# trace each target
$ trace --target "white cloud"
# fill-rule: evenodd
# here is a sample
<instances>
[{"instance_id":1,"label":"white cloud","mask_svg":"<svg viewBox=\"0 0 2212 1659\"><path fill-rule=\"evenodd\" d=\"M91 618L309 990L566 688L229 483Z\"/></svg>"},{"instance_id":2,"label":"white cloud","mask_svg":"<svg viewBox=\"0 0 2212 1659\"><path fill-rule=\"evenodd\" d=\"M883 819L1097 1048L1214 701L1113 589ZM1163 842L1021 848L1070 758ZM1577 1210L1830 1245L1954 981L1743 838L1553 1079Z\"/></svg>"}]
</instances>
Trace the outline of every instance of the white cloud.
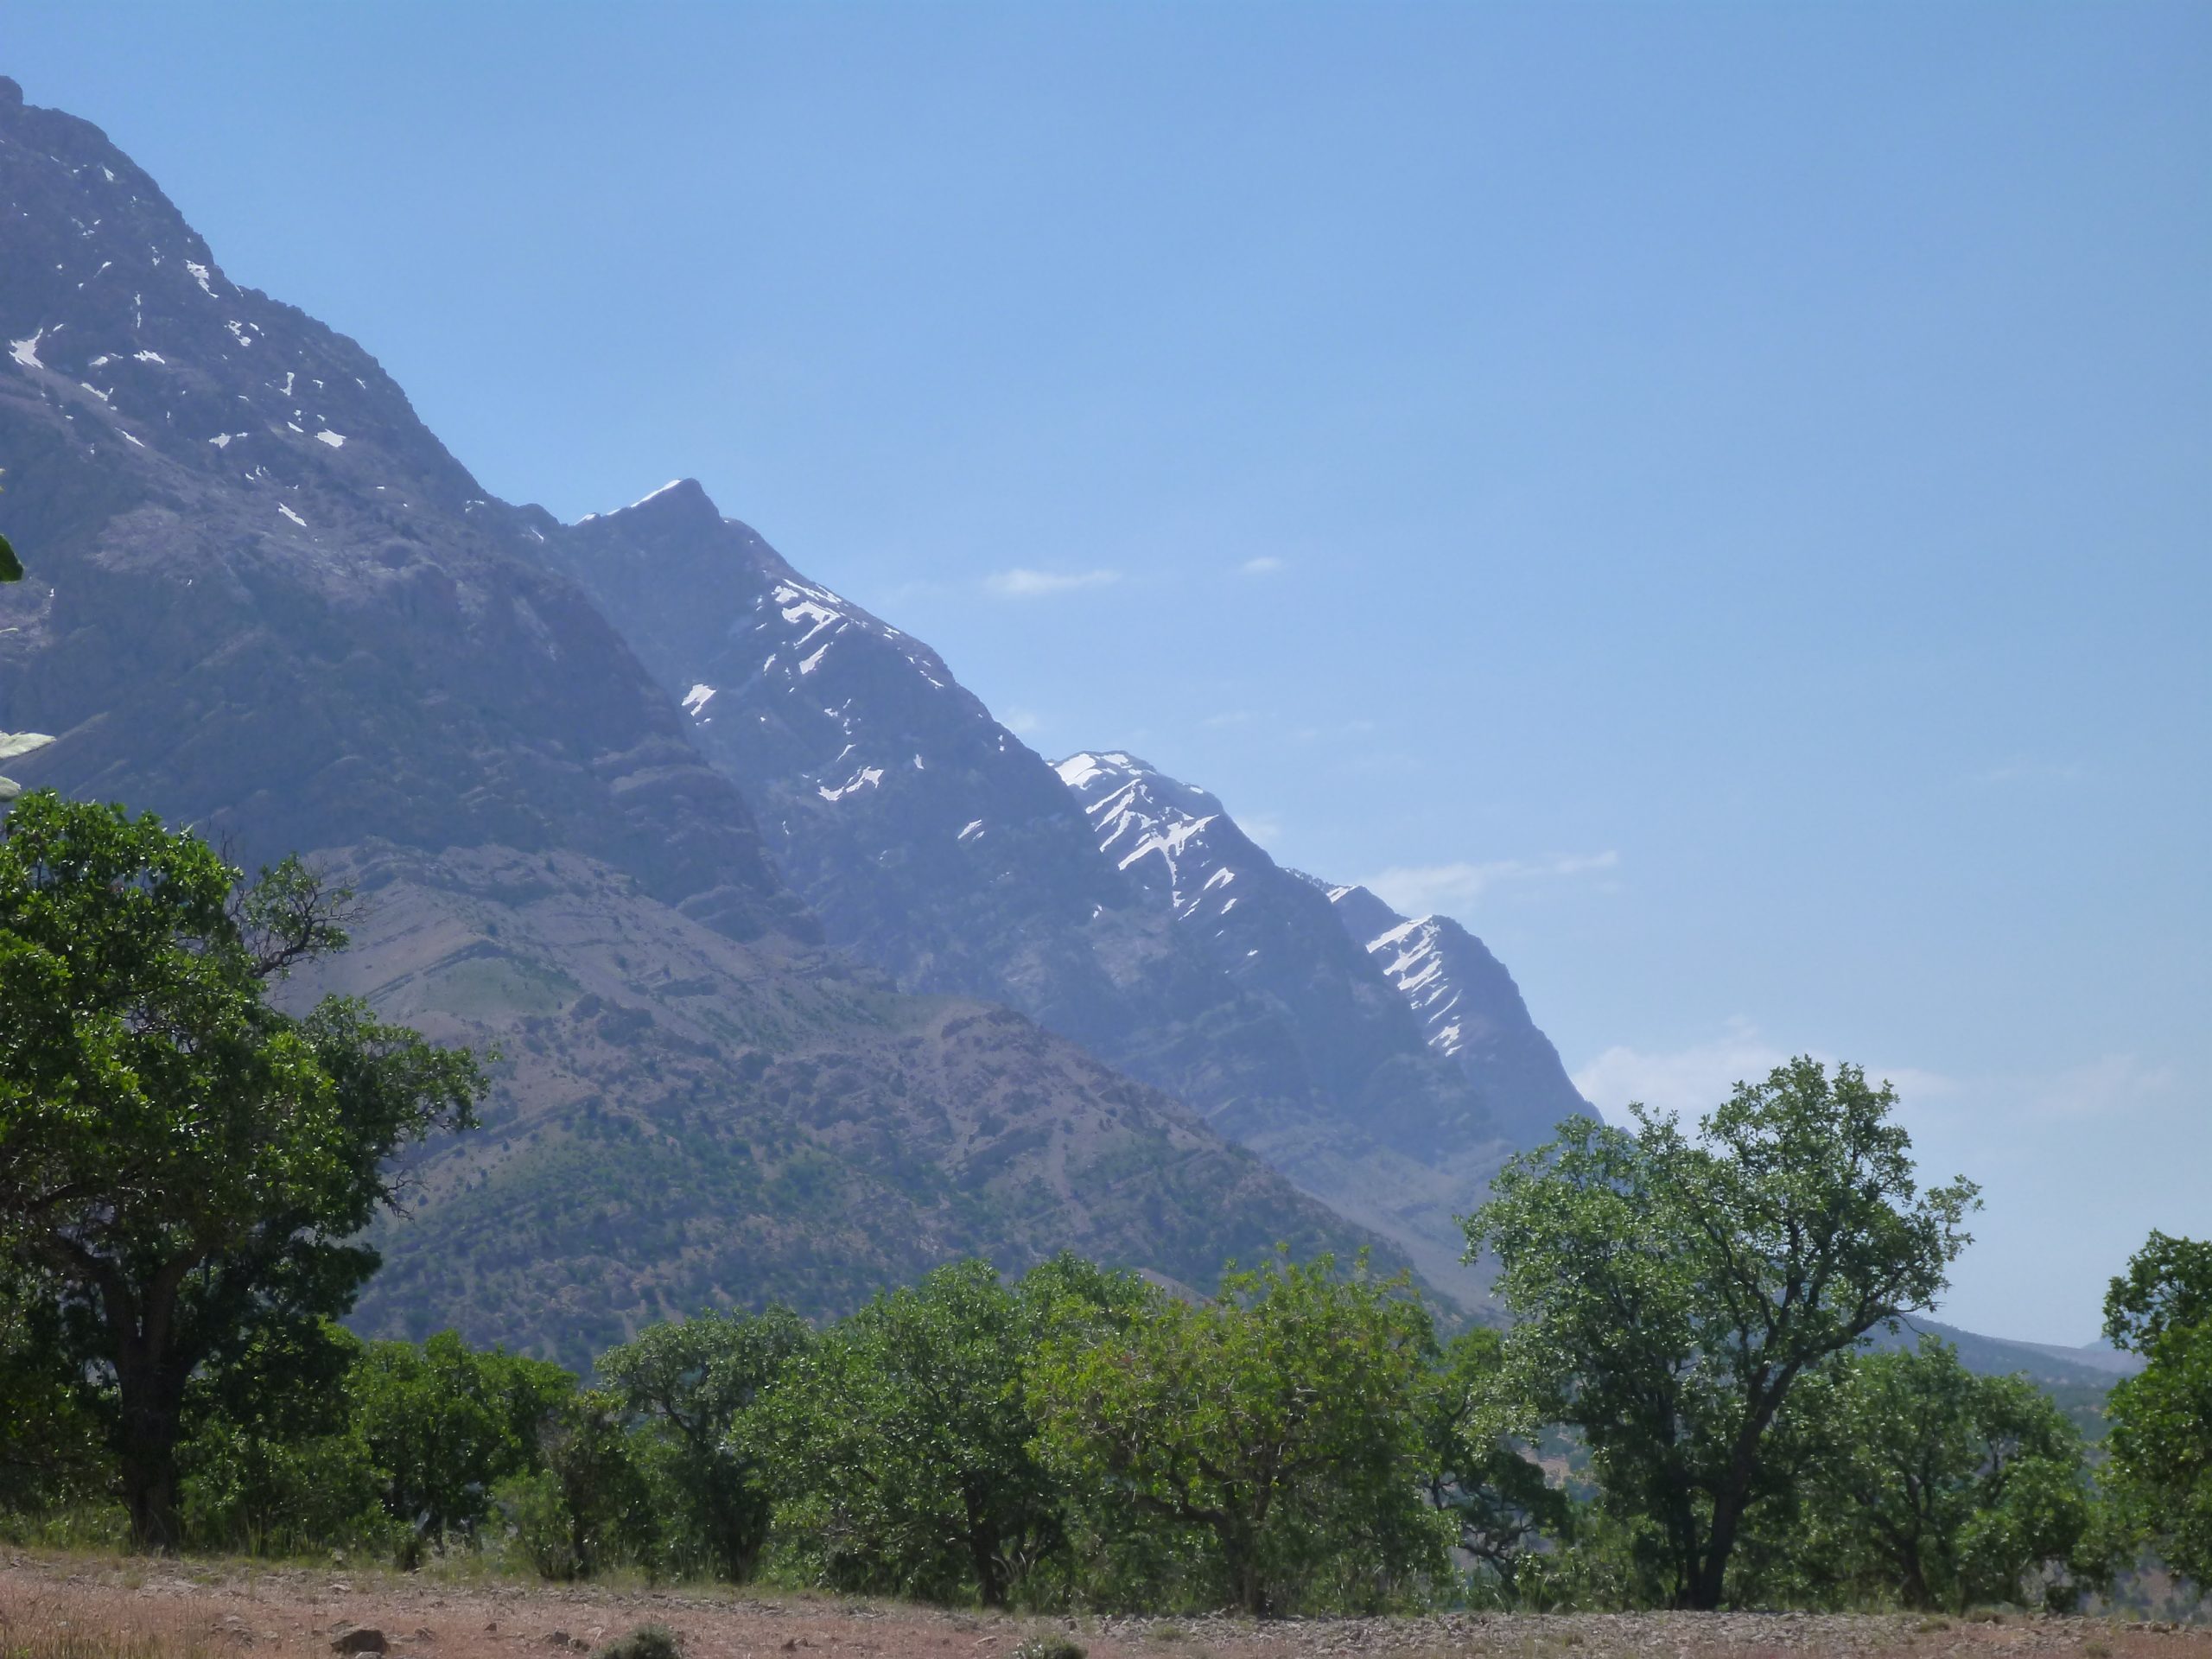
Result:
<instances>
[{"instance_id":1,"label":"white cloud","mask_svg":"<svg viewBox=\"0 0 2212 1659\"><path fill-rule=\"evenodd\" d=\"M1251 719L1250 714L1244 710L1230 710L1205 717L1203 722L1205 726L1213 728L1223 728L1245 723Z\"/></svg>"},{"instance_id":2,"label":"white cloud","mask_svg":"<svg viewBox=\"0 0 2212 1659\"><path fill-rule=\"evenodd\" d=\"M2103 1118L2130 1116L2155 1106L2174 1093L2180 1077L2174 1065L2147 1065L2131 1054L2113 1054L2037 1079L2022 1090L2028 1110L2045 1120Z\"/></svg>"},{"instance_id":3,"label":"white cloud","mask_svg":"<svg viewBox=\"0 0 2212 1659\"><path fill-rule=\"evenodd\" d=\"M988 575L983 585L993 594L1007 598L1031 598L1046 596L1075 589L1113 584L1122 579L1120 571L1102 569L1082 572L1052 572L1017 568Z\"/></svg>"},{"instance_id":4,"label":"white cloud","mask_svg":"<svg viewBox=\"0 0 2212 1659\"><path fill-rule=\"evenodd\" d=\"M1414 915L1470 903L1497 887L1613 870L1619 863L1618 852L1609 850L1591 855L1560 855L1537 860L1512 859L1482 862L1455 862L1428 866L1392 868L1359 880L1397 909Z\"/></svg>"},{"instance_id":5,"label":"white cloud","mask_svg":"<svg viewBox=\"0 0 2212 1659\"><path fill-rule=\"evenodd\" d=\"M1629 1103L1639 1101L1660 1113L1678 1113L1689 1121L1724 1102L1738 1082L1758 1081L1802 1050L1786 1050L1768 1040L1751 1020L1739 1017L1730 1020L1719 1036L1673 1051L1645 1052L1618 1045L1606 1049L1572 1074L1576 1088L1613 1123L1627 1123ZM1942 1074L1917 1068L1884 1068L1866 1065L1870 1081L1891 1083L1906 1109L1956 1093L1959 1084ZM1812 1057L1832 1067L1838 1059L1816 1049Z\"/></svg>"},{"instance_id":6,"label":"white cloud","mask_svg":"<svg viewBox=\"0 0 2212 1659\"><path fill-rule=\"evenodd\" d=\"M1035 712L1023 709L1012 709L1001 717L1000 723L1007 730L1017 735L1026 737L1043 730L1045 722Z\"/></svg>"},{"instance_id":7,"label":"white cloud","mask_svg":"<svg viewBox=\"0 0 2212 1659\"><path fill-rule=\"evenodd\" d=\"M1248 576L1257 576L1278 573L1285 568L1283 561L1272 556L1259 556L1244 561L1238 568L1240 573Z\"/></svg>"},{"instance_id":8,"label":"white cloud","mask_svg":"<svg viewBox=\"0 0 2212 1659\"><path fill-rule=\"evenodd\" d=\"M1240 814L1236 819L1237 825L1255 842L1264 848L1269 848L1280 841L1283 830L1282 821L1273 814Z\"/></svg>"}]
</instances>

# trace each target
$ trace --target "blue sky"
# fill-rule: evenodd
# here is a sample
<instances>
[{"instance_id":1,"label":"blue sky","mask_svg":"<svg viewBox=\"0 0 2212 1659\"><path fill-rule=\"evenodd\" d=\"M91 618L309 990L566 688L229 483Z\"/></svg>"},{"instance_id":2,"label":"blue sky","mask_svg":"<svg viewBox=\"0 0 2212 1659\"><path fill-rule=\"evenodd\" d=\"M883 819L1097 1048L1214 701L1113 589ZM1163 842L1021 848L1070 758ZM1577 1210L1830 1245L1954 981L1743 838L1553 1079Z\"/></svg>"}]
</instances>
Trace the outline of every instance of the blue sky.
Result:
<instances>
[{"instance_id":1,"label":"blue sky","mask_svg":"<svg viewBox=\"0 0 2212 1659\"><path fill-rule=\"evenodd\" d=\"M1588 1093L1694 1109L1790 1051L1856 1058L1897 1080L1931 1175L1974 1174L1989 1199L1948 1313L1992 1332L2077 1342L2094 1332L2103 1282L2151 1226L2212 1235L2212 10L2202 6L632 5L124 6L8 0L0 60L31 98L98 121L165 185L227 269L361 339L487 486L572 518L691 474L804 569L923 637L1041 751L1121 745L1215 791L1286 861L1465 919L1503 956Z\"/></svg>"}]
</instances>

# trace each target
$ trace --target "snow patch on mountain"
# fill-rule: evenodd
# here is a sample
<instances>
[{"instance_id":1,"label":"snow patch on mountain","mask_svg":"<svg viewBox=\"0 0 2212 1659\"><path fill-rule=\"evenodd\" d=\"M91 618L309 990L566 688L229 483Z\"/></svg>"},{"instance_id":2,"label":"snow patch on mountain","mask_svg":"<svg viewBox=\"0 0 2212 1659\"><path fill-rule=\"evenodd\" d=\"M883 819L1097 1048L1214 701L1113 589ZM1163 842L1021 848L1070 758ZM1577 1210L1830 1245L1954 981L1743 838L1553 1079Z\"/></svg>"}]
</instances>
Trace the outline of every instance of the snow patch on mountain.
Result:
<instances>
[{"instance_id":1,"label":"snow patch on mountain","mask_svg":"<svg viewBox=\"0 0 2212 1659\"><path fill-rule=\"evenodd\" d=\"M1149 887L1166 892L1176 916L1185 919L1200 913L1209 893L1218 894L1236 876L1207 831L1218 822L1241 843L1244 839L1211 795L1173 779L1125 751L1078 753L1056 763L1055 771L1084 806L1101 849L1118 868ZM1236 899L1224 896L1211 913L1226 914Z\"/></svg>"},{"instance_id":2,"label":"snow patch on mountain","mask_svg":"<svg viewBox=\"0 0 2212 1659\"><path fill-rule=\"evenodd\" d=\"M1423 1023L1430 1046L1448 1057L1457 1057L1464 1044L1462 1023L1454 1017L1462 993L1447 975L1446 961L1440 947L1440 924L1434 916L1427 916L1404 922L1367 942L1368 951L1381 962L1385 975Z\"/></svg>"}]
</instances>

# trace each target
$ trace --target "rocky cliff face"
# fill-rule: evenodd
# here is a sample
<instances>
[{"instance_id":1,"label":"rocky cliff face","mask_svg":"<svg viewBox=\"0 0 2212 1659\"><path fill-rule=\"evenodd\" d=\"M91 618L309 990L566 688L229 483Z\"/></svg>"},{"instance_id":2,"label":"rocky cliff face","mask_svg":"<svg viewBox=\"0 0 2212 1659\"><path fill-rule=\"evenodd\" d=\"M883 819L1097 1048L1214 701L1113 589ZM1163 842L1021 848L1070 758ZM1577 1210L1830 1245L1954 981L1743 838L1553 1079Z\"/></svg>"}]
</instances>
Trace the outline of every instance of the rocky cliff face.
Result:
<instances>
[{"instance_id":1,"label":"rocky cliff face","mask_svg":"<svg viewBox=\"0 0 2212 1659\"><path fill-rule=\"evenodd\" d=\"M594 600L563 573L621 553L607 534L488 498L363 349L293 308L234 283L152 181L83 120L30 106L0 79L0 515L32 571L0 593L0 728L54 734L53 745L10 766L23 782L152 809L230 841L246 862L313 849L375 899L359 946L327 976L444 1034L499 1046L499 1129L438 1150L421 1170L430 1198L385 1237L389 1264L362 1309L373 1329L441 1323L569 1357L663 1313L775 1294L825 1311L954 1253L986 1250L1012 1268L1063 1245L1206 1283L1225 1254L1251 1255L1284 1236L1350 1250L1366 1239L1160 1094L1129 1083L1022 1018L967 1001L906 997L821 946L822 923L776 868L797 843L791 810L772 816L773 859L743 793L692 741L744 700L670 695ZM842 661L822 656L823 635L791 664L784 725L762 741L816 746L857 697ZM778 576L749 613L796 646L830 604ZM697 522L702 499L677 491L637 508L632 524ZM857 766L810 797L823 815L877 789ZM992 741L942 750L949 766L988 769ZM1049 772L1033 810L1071 814Z\"/></svg>"},{"instance_id":2,"label":"rocky cliff face","mask_svg":"<svg viewBox=\"0 0 2212 1659\"><path fill-rule=\"evenodd\" d=\"M994 719L930 647L796 570L747 525L726 518L687 480L531 545L531 555L586 586L692 722L693 741L746 795L774 861L821 919L830 940L911 991L967 995L1007 1004L1187 1104L1333 1208L1394 1240L1436 1282L1477 1299L1455 1217L1473 1208L1513 1141L1500 1126L1536 1113L1497 1108L1463 1069L1431 1048L1420 1020L1310 883L1278 868L1212 801L1123 757L1055 770Z\"/></svg>"},{"instance_id":3,"label":"rocky cliff face","mask_svg":"<svg viewBox=\"0 0 2212 1659\"><path fill-rule=\"evenodd\" d=\"M1487 1103L1499 1131L1519 1147L1540 1145L1567 1116L1596 1115L1573 1086L1552 1043L1535 1025L1510 974L1478 938L1448 916L1403 917L1363 886L1332 886L1309 876L1301 878L1325 894L1351 938L1364 950L1420 1024L1431 1050L1457 1066Z\"/></svg>"}]
</instances>

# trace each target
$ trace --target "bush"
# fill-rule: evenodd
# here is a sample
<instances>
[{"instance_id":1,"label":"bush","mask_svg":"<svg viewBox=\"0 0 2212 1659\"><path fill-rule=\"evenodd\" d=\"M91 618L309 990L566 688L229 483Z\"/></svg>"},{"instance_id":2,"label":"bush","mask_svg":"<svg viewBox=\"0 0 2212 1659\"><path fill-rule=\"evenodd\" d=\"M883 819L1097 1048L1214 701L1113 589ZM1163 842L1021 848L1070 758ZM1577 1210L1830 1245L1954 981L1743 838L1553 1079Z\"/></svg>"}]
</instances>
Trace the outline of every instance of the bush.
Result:
<instances>
[{"instance_id":1,"label":"bush","mask_svg":"<svg viewBox=\"0 0 2212 1659\"><path fill-rule=\"evenodd\" d=\"M662 1624L650 1624L638 1627L626 1636L607 1644L599 1650L594 1659L680 1659L681 1647L673 1633Z\"/></svg>"}]
</instances>

